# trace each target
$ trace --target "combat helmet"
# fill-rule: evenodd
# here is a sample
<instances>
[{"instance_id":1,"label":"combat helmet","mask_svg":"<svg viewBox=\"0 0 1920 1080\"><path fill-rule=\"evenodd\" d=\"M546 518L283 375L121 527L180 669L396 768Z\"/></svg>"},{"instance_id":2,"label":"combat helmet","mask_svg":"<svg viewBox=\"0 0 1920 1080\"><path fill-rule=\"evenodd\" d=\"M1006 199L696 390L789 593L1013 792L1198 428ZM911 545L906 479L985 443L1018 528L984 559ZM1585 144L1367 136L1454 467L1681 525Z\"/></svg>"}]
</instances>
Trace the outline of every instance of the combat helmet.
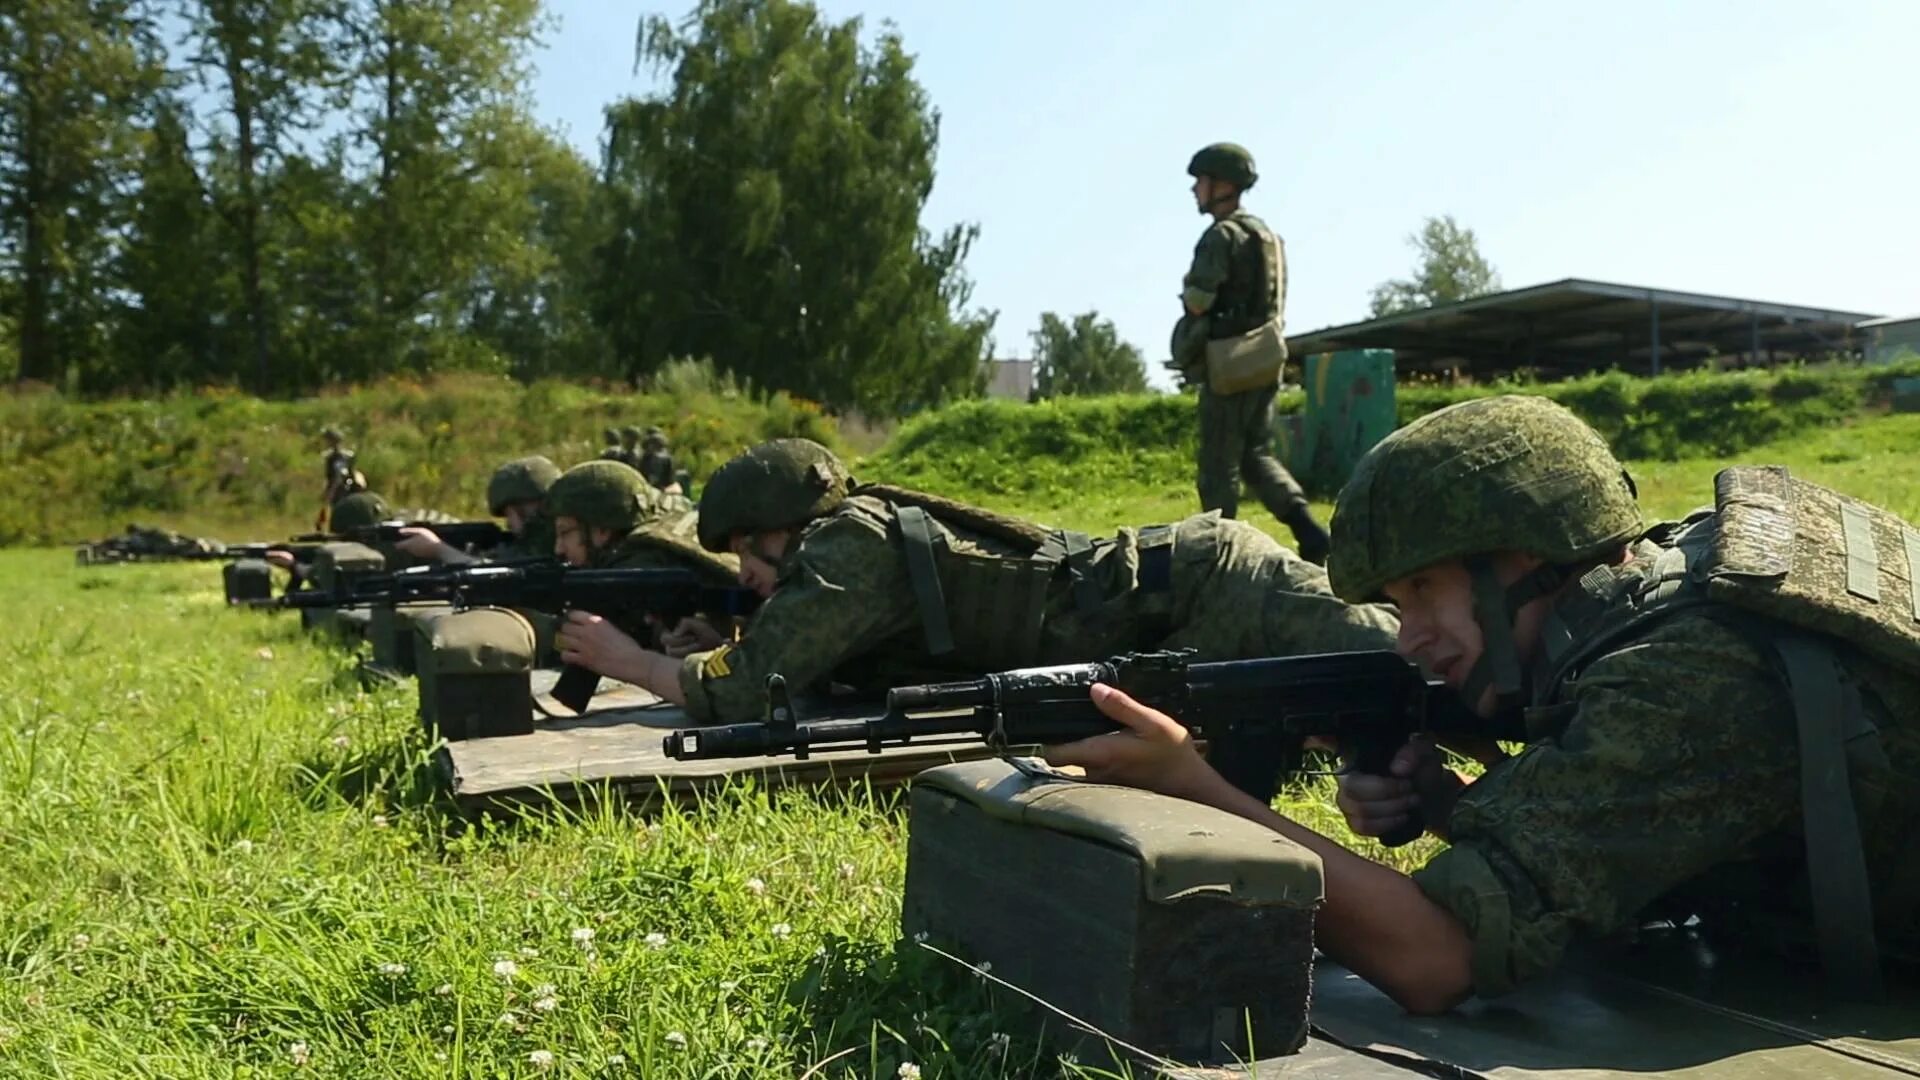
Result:
<instances>
[{"instance_id":1,"label":"combat helmet","mask_svg":"<svg viewBox=\"0 0 1920 1080\"><path fill-rule=\"evenodd\" d=\"M507 506L514 503L545 500L548 491L561 474L557 466L545 456L536 455L508 461L496 470L488 482L487 497L490 515L498 517L505 516Z\"/></svg>"},{"instance_id":2,"label":"combat helmet","mask_svg":"<svg viewBox=\"0 0 1920 1080\"><path fill-rule=\"evenodd\" d=\"M1243 192L1253 188L1259 177L1250 151L1238 144L1218 141L1197 151L1191 159L1187 170L1189 175L1197 178L1203 176L1222 180L1234 184L1237 189Z\"/></svg>"},{"instance_id":3,"label":"combat helmet","mask_svg":"<svg viewBox=\"0 0 1920 1080\"><path fill-rule=\"evenodd\" d=\"M338 442L343 441L345 435L335 426L329 425L324 427L320 433L323 439L333 442Z\"/></svg>"},{"instance_id":4,"label":"combat helmet","mask_svg":"<svg viewBox=\"0 0 1920 1080\"><path fill-rule=\"evenodd\" d=\"M650 450L664 448L668 442L665 431L657 426L650 426L645 431L642 441L643 448Z\"/></svg>"},{"instance_id":5,"label":"combat helmet","mask_svg":"<svg viewBox=\"0 0 1920 1080\"><path fill-rule=\"evenodd\" d=\"M1472 702L1491 684L1503 698L1519 693L1520 673L1511 635L1512 617L1524 603L1554 590L1586 564L1645 532L1632 480L1599 435L1567 409L1539 396L1507 395L1464 402L1434 412L1389 435L1363 457L1335 502L1328 573L1333 590L1352 603L1380 601L1384 585L1437 563L1462 559L1474 581L1474 616L1485 634L1486 648L1463 689ZM1526 552L1545 560L1540 570L1508 586L1496 581L1490 555L1505 550Z\"/></svg>"},{"instance_id":6,"label":"combat helmet","mask_svg":"<svg viewBox=\"0 0 1920 1080\"><path fill-rule=\"evenodd\" d=\"M617 428L610 426L603 430L603 436L604 440L607 445L616 445L619 440L619 432Z\"/></svg>"},{"instance_id":7,"label":"combat helmet","mask_svg":"<svg viewBox=\"0 0 1920 1080\"><path fill-rule=\"evenodd\" d=\"M761 444L727 462L708 479L700 500L698 529L701 546L716 553L729 550L729 539L735 532L754 533L794 527L831 512L845 500L853 480L843 463L826 447L809 439L787 438Z\"/></svg>"},{"instance_id":8,"label":"combat helmet","mask_svg":"<svg viewBox=\"0 0 1920 1080\"><path fill-rule=\"evenodd\" d=\"M641 429L635 425L627 425L621 429L620 433L622 443L628 445L638 442L642 435Z\"/></svg>"},{"instance_id":9,"label":"combat helmet","mask_svg":"<svg viewBox=\"0 0 1920 1080\"><path fill-rule=\"evenodd\" d=\"M548 514L553 517L571 517L585 526L607 529L624 535L658 514L657 492L630 466L617 461L595 460L577 465L567 470L551 483L546 492Z\"/></svg>"},{"instance_id":10,"label":"combat helmet","mask_svg":"<svg viewBox=\"0 0 1920 1080\"><path fill-rule=\"evenodd\" d=\"M381 496L372 492L362 491L345 496L332 504L329 515L330 527L336 533L365 528L388 519L391 513L387 503Z\"/></svg>"}]
</instances>

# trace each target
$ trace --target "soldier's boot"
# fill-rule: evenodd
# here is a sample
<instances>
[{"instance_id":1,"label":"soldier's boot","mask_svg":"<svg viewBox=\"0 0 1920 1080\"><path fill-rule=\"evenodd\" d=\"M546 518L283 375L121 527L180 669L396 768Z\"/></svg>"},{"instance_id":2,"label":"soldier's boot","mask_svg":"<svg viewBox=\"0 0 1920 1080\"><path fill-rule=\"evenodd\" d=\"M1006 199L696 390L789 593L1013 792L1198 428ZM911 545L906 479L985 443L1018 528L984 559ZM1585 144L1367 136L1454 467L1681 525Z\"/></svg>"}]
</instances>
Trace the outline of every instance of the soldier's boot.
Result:
<instances>
[{"instance_id":1,"label":"soldier's boot","mask_svg":"<svg viewBox=\"0 0 1920 1080\"><path fill-rule=\"evenodd\" d=\"M1325 566L1330 549L1330 537L1326 530L1313 518L1308 507L1302 503L1289 511L1282 519L1293 532L1300 557L1315 564Z\"/></svg>"}]
</instances>

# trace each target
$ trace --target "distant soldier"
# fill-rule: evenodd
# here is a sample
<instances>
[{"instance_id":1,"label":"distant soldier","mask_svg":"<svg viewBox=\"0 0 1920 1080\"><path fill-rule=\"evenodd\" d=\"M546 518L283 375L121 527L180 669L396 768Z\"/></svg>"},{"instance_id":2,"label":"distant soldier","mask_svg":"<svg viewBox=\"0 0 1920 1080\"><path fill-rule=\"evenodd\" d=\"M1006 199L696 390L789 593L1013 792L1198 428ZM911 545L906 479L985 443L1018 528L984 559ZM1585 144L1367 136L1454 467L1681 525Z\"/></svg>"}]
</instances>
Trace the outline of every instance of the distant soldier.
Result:
<instances>
[{"instance_id":1,"label":"distant soldier","mask_svg":"<svg viewBox=\"0 0 1920 1080\"><path fill-rule=\"evenodd\" d=\"M604 448L598 456L599 460L606 460L621 461L620 433L617 428L610 426L603 430Z\"/></svg>"},{"instance_id":2,"label":"distant soldier","mask_svg":"<svg viewBox=\"0 0 1920 1080\"><path fill-rule=\"evenodd\" d=\"M1049 528L920 492L856 482L829 449L806 439L781 439L756 447L721 467L704 488L697 525L701 545L739 558L742 582L768 597L738 642L708 641L705 651L677 660L605 632L580 615L567 628L575 659L591 669L638 684L684 707L697 723L737 723L762 717L767 676L779 672L796 688L832 681L863 690L1031 665L1093 660L1141 648L1194 648L1203 659L1216 660L1392 647L1397 623L1389 608L1344 603L1333 595L1325 574L1250 526L1208 514L1099 539ZM1279 766L1236 739L1216 743L1218 758L1252 790L1271 789Z\"/></svg>"},{"instance_id":3,"label":"distant soldier","mask_svg":"<svg viewBox=\"0 0 1920 1080\"><path fill-rule=\"evenodd\" d=\"M688 569L706 577L715 586L731 586L738 574L738 561L729 555L717 555L702 549L697 536L697 517L683 499L669 506L635 470L617 462L591 461L566 470L548 489L547 503L554 531L553 553L570 566L603 569ZM689 619L680 627L652 627L639 619L616 625L625 636L653 642L677 654L720 644L723 636L705 621ZM567 660L574 623L563 624L557 643Z\"/></svg>"},{"instance_id":4,"label":"distant soldier","mask_svg":"<svg viewBox=\"0 0 1920 1080\"><path fill-rule=\"evenodd\" d=\"M1234 143L1215 143L1194 154L1188 169L1198 210L1214 219L1196 246L1193 262L1183 281L1184 312L1172 335L1173 363L1187 381L1200 386L1197 489L1203 510L1219 510L1224 518L1236 517L1242 474L1267 510L1291 528L1301 557L1324 565L1329 545L1328 533L1312 518L1305 492L1271 453L1273 405L1286 355L1283 326L1286 276L1283 244L1264 222L1240 207L1241 195L1253 187L1258 177L1250 152Z\"/></svg>"},{"instance_id":5,"label":"distant soldier","mask_svg":"<svg viewBox=\"0 0 1920 1080\"><path fill-rule=\"evenodd\" d=\"M321 503L321 509L315 520L316 532L328 529L328 518L333 506L343 498L367 490L366 477L357 469L355 452L343 446L343 435L337 428L330 426L321 432L329 447L323 458L323 470L326 478Z\"/></svg>"},{"instance_id":6,"label":"distant soldier","mask_svg":"<svg viewBox=\"0 0 1920 1080\"><path fill-rule=\"evenodd\" d=\"M670 493L681 493L681 487L678 482L673 458L669 450L666 434L661 428L655 426L647 428L641 444L642 450L637 467L642 476L657 490Z\"/></svg>"},{"instance_id":7,"label":"distant soldier","mask_svg":"<svg viewBox=\"0 0 1920 1080\"><path fill-rule=\"evenodd\" d=\"M488 553L488 559L547 557L553 555L554 533L552 522L546 511L547 493L562 472L549 458L537 455L508 461L496 469L488 484L487 499L491 516L505 518L507 530L517 539ZM402 529L398 549L414 557L455 565L486 561L446 543L429 527Z\"/></svg>"}]
</instances>

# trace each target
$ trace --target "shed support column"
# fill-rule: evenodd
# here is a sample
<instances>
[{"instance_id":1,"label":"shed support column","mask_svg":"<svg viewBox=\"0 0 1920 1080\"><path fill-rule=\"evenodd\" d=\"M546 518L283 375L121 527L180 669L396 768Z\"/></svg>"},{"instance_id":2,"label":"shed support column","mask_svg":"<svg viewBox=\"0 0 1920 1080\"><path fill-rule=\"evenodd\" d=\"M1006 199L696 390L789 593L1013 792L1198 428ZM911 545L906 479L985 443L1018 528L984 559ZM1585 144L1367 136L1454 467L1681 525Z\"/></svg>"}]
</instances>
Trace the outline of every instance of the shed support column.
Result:
<instances>
[{"instance_id":1,"label":"shed support column","mask_svg":"<svg viewBox=\"0 0 1920 1080\"><path fill-rule=\"evenodd\" d=\"M1650 352L1651 374L1657 377L1660 373L1660 346L1659 309L1657 301L1650 300Z\"/></svg>"},{"instance_id":2,"label":"shed support column","mask_svg":"<svg viewBox=\"0 0 1920 1080\"><path fill-rule=\"evenodd\" d=\"M1760 346L1760 330L1758 313L1755 311L1750 314L1750 342L1749 365L1757 365L1761 363Z\"/></svg>"}]
</instances>

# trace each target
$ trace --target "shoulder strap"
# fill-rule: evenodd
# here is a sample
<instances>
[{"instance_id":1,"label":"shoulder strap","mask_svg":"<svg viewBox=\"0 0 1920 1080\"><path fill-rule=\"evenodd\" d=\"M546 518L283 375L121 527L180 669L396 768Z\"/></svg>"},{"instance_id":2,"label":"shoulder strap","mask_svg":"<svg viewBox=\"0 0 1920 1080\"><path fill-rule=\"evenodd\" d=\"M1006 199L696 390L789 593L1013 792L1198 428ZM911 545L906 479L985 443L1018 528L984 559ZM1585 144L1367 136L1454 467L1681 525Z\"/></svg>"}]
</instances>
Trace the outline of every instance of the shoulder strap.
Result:
<instances>
[{"instance_id":1,"label":"shoulder strap","mask_svg":"<svg viewBox=\"0 0 1920 1080\"><path fill-rule=\"evenodd\" d=\"M933 523L927 510L916 506L895 506L895 515L903 545L909 579L921 616L926 646L930 655L939 656L952 652L955 646L933 546Z\"/></svg>"}]
</instances>

